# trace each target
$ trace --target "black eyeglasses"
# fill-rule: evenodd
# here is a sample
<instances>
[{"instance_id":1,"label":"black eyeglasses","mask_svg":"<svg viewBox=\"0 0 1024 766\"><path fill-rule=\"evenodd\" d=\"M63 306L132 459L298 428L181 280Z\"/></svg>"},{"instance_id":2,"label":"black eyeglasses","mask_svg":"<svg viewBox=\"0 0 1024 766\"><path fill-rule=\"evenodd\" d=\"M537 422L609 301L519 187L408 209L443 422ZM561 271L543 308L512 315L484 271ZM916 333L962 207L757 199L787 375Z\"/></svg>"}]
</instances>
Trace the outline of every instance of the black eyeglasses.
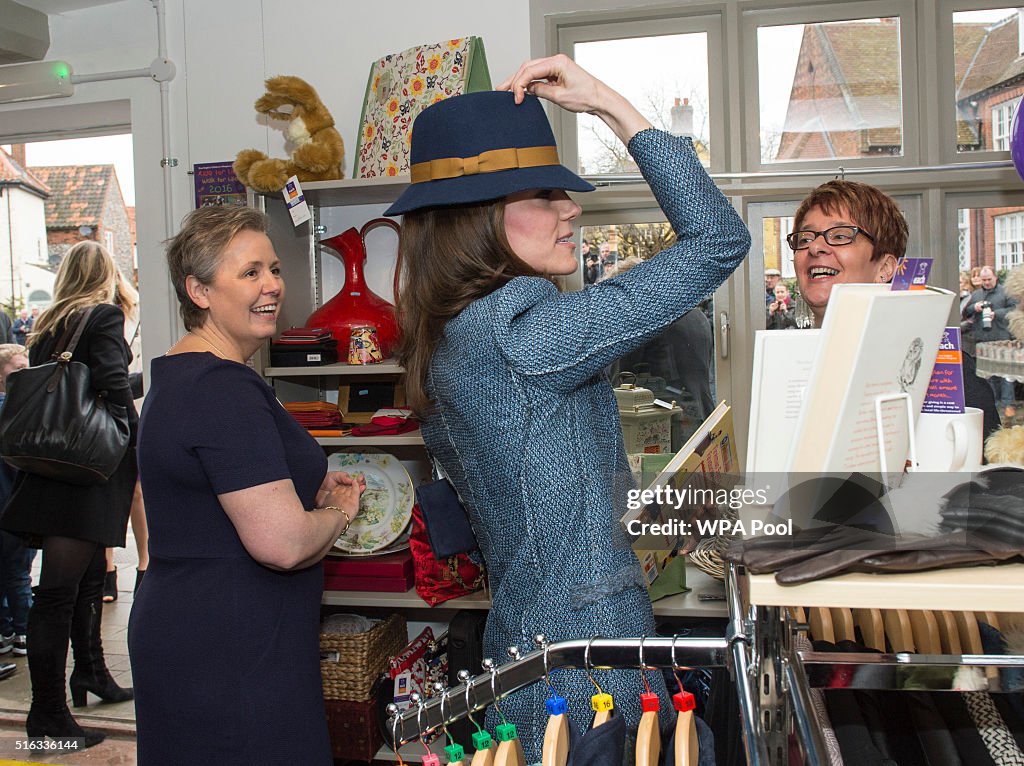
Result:
<instances>
[{"instance_id":1,"label":"black eyeglasses","mask_svg":"<svg viewBox=\"0 0 1024 766\"><path fill-rule=\"evenodd\" d=\"M787 243L795 251L808 248L817 236L822 236L827 244L834 246L841 246L851 244L859 233L875 243L874 237L859 227L853 226L835 226L823 231L807 230L802 230L791 233L786 237Z\"/></svg>"}]
</instances>

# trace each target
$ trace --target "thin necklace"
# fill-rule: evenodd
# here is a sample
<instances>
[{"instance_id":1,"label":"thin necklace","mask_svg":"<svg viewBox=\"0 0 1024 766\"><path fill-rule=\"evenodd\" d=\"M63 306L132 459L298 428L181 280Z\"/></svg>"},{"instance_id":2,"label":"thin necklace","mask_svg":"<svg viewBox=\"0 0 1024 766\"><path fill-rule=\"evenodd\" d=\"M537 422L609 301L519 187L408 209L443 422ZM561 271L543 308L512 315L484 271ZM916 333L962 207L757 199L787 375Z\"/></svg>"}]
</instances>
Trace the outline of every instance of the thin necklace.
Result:
<instances>
[{"instance_id":1,"label":"thin necklace","mask_svg":"<svg viewBox=\"0 0 1024 766\"><path fill-rule=\"evenodd\" d=\"M217 346L210 341L203 337L195 333L188 331L187 335L189 334L203 342L209 346L220 355L220 356L225 359L234 361Z\"/></svg>"}]
</instances>

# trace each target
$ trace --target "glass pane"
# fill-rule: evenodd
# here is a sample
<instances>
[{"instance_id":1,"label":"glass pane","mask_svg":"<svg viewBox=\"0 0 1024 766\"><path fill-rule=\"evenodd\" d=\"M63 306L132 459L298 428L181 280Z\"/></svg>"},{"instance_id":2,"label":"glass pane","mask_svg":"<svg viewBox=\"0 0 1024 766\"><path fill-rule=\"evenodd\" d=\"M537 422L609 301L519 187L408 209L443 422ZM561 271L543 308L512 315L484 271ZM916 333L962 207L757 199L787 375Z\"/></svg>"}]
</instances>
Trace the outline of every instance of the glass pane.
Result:
<instances>
[{"instance_id":1,"label":"glass pane","mask_svg":"<svg viewBox=\"0 0 1024 766\"><path fill-rule=\"evenodd\" d=\"M762 243L764 258L765 324L770 330L793 326L785 315L791 316L799 329L814 327L814 319L809 309L801 299L793 263L793 254L784 237L791 232L794 219L790 216L762 216ZM780 295L777 291L779 284L786 288ZM772 317L777 312L783 312L779 317Z\"/></svg>"},{"instance_id":2,"label":"glass pane","mask_svg":"<svg viewBox=\"0 0 1024 766\"><path fill-rule=\"evenodd\" d=\"M649 389L663 401L675 401L683 410L672 421L672 451L678 450L715 407L714 335L712 331L713 299L709 298L668 327L662 334L639 349L619 359L609 370L613 383L621 372L631 372L637 376L636 384ZM642 223L638 224L611 224L582 227L582 249L585 282L599 282L625 272L674 243L675 235L668 223Z\"/></svg>"},{"instance_id":3,"label":"glass pane","mask_svg":"<svg viewBox=\"0 0 1024 766\"><path fill-rule=\"evenodd\" d=\"M963 208L958 210L958 229L960 241L967 244L961 250L961 270L966 271L987 265L994 266L1000 277L1008 270L1024 263L1024 207L1000 207L996 208Z\"/></svg>"},{"instance_id":4,"label":"glass pane","mask_svg":"<svg viewBox=\"0 0 1024 766\"><path fill-rule=\"evenodd\" d=\"M1024 48L1021 32L1021 12L1015 8L953 13L957 152L1009 150L1009 137L1013 114L1020 100L1021 53Z\"/></svg>"},{"instance_id":5,"label":"glass pane","mask_svg":"<svg viewBox=\"0 0 1024 766\"><path fill-rule=\"evenodd\" d=\"M573 55L576 62L629 99L654 126L676 134L692 136L699 156L706 167L710 163L709 96L707 52L707 35L703 33L684 34L579 43L575 44ZM637 173L637 167L616 137L598 118L586 113L577 116L578 161L580 174Z\"/></svg>"},{"instance_id":6,"label":"glass pane","mask_svg":"<svg viewBox=\"0 0 1024 766\"><path fill-rule=\"evenodd\" d=\"M902 155L902 91L900 71L900 29L898 17L836 22L763 27L758 28L760 124L760 150L762 162L813 160Z\"/></svg>"}]
</instances>

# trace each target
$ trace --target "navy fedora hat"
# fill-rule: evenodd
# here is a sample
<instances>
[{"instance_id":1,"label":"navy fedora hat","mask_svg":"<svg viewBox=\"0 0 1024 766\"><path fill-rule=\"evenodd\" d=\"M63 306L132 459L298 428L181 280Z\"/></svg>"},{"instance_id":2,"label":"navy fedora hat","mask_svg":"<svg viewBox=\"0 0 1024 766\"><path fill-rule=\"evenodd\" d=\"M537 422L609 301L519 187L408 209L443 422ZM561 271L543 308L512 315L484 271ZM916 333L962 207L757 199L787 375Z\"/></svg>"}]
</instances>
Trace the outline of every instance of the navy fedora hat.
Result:
<instances>
[{"instance_id":1,"label":"navy fedora hat","mask_svg":"<svg viewBox=\"0 0 1024 766\"><path fill-rule=\"evenodd\" d=\"M448 98L431 105L417 116L412 127L410 165L411 183L395 203L385 211L385 215L397 215L428 207L464 204L494 200L514 193L532 189L558 189L583 192L595 190L593 186L559 163L552 130L538 98L527 94L522 104L515 105L513 93L502 91L483 91Z\"/></svg>"}]
</instances>

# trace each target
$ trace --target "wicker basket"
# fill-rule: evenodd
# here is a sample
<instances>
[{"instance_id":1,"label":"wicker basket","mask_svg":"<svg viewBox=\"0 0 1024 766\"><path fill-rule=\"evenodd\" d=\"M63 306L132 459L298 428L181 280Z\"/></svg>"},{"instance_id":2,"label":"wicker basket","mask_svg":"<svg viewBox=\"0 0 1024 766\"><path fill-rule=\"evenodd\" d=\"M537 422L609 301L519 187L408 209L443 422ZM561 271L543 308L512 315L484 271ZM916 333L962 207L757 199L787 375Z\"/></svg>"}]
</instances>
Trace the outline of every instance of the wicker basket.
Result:
<instances>
[{"instance_id":1,"label":"wicker basket","mask_svg":"<svg viewBox=\"0 0 1024 766\"><path fill-rule=\"evenodd\" d=\"M350 634L320 634L321 670L324 699L331 700L365 701L370 699L373 686L378 677L386 670L391 657L401 652L407 642L407 632L405 618L394 613L386 620L380 622L364 633Z\"/></svg>"}]
</instances>

